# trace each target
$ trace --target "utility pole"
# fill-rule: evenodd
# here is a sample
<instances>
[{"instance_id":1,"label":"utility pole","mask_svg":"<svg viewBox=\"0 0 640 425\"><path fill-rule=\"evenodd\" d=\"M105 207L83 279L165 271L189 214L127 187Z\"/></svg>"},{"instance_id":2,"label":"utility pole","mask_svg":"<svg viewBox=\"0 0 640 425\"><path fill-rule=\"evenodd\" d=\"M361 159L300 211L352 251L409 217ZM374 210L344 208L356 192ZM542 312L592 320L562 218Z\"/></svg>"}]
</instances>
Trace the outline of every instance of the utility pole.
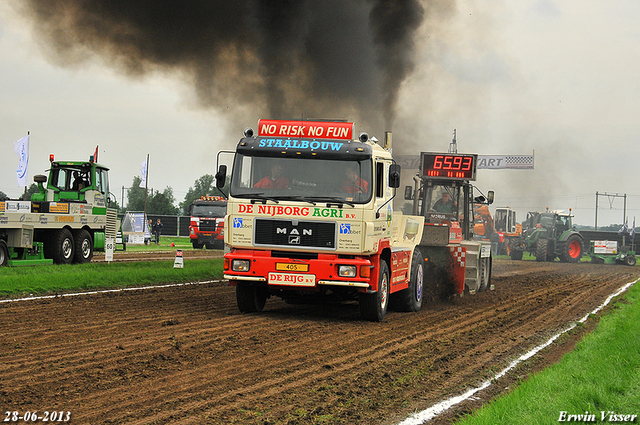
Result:
<instances>
[{"instance_id":1,"label":"utility pole","mask_svg":"<svg viewBox=\"0 0 640 425\"><path fill-rule=\"evenodd\" d=\"M619 193L614 194L604 193L600 193L596 191L595 215L595 230L599 229L598 228L598 200L599 196L606 196L609 198L610 210L612 203L611 198L615 198L619 197L624 198L622 224L624 224L626 219L626 214L627 194L620 195Z\"/></svg>"}]
</instances>

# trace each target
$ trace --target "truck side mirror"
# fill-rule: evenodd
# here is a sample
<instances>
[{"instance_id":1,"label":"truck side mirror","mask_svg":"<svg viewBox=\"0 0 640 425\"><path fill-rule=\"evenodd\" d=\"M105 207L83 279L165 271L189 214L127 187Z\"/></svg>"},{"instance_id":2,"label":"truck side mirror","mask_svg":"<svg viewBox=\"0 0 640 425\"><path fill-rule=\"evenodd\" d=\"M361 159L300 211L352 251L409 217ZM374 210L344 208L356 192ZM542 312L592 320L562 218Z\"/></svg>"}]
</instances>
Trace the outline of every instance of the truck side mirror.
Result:
<instances>
[{"instance_id":1,"label":"truck side mirror","mask_svg":"<svg viewBox=\"0 0 640 425\"><path fill-rule=\"evenodd\" d=\"M391 164L389 170L389 186L393 188L398 188L400 185L400 176L401 166L397 164Z\"/></svg>"},{"instance_id":2,"label":"truck side mirror","mask_svg":"<svg viewBox=\"0 0 640 425\"><path fill-rule=\"evenodd\" d=\"M225 165L220 165L218 171L215 176L216 182L216 187L220 189L224 187L226 182L227 166Z\"/></svg>"},{"instance_id":3,"label":"truck side mirror","mask_svg":"<svg viewBox=\"0 0 640 425\"><path fill-rule=\"evenodd\" d=\"M405 186L404 195L404 199L407 200L412 200L413 197L412 188L413 190L412 186Z\"/></svg>"},{"instance_id":4,"label":"truck side mirror","mask_svg":"<svg viewBox=\"0 0 640 425\"><path fill-rule=\"evenodd\" d=\"M494 201L494 191L491 191L491 190L487 192L487 202L488 204L492 204Z\"/></svg>"}]
</instances>

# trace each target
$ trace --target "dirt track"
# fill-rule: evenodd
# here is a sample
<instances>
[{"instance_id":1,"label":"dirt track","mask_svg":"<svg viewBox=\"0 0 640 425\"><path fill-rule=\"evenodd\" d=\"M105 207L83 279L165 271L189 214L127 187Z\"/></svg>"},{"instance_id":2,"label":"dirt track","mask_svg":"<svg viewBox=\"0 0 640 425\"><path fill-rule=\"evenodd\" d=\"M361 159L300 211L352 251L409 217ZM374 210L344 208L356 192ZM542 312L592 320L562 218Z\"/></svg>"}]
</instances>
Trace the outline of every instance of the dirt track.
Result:
<instances>
[{"instance_id":1,"label":"dirt track","mask_svg":"<svg viewBox=\"0 0 640 425\"><path fill-rule=\"evenodd\" d=\"M383 323L360 322L357 304L327 305L289 305L271 298L262 314L241 315L236 308L233 289L221 283L162 289L0 304L0 408L4 411L70 411L73 424L312 424L389 424L485 380L513 359L595 308L619 287L640 277L640 267L601 265L498 261L494 264L495 291L430 305L417 314L390 312ZM532 369L542 367L571 347L572 337L567 337L529 364ZM431 423L447 423L460 414L477 407L481 400L463 405ZM479 397L489 398L506 385L495 385Z\"/></svg>"}]
</instances>

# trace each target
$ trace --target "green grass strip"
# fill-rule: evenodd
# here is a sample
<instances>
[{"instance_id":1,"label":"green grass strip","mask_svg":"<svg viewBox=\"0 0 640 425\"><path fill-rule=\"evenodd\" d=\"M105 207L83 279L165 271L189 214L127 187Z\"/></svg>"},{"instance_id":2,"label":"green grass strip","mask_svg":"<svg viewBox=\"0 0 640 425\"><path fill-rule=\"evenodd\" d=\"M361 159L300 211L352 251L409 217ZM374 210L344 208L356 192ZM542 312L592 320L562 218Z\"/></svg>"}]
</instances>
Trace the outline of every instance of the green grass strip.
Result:
<instances>
[{"instance_id":1,"label":"green grass strip","mask_svg":"<svg viewBox=\"0 0 640 425\"><path fill-rule=\"evenodd\" d=\"M4 267L0 269L0 297L13 297L28 294L39 294L88 290L121 288L168 283L180 283L204 280L213 280L222 278L223 272L223 259L192 259L184 260L184 268L174 268L174 260L168 261L121 263L97 263L66 265L55 265L20 267Z\"/></svg>"},{"instance_id":2,"label":"green grass strip","mask_svg":"<svg viewBox=\"0 0 640 425\"><path fill-rule=\"evenodd\" d=\"M127 244L126 249L127 252L148 252L172 250L178 249L189 250L193 250L193 247L189 237L161 236L160 239L160 244L157 245L152 242L148 245L142 244ZM121 249L121 245L117 245L117 249ZM174 246L170 247L173 242Z\"/></svg>"},{"instance_id":3,"label":"green grass strip","mask_svg":"<svg viewBox=\"0 0 640 425\"><path fill-rule=\"evenodd\" d=\"M457 423L467 425L490 424L540 424L566 422L593 423L614 423L611 414L622 415L615 418L617 422L638 423L640 419L640 286L636 284L620 299L615 303L613 310L602 318L593 332L580 341L574 350L563 357L560 362L533 376L511 392Z\"/></svg>"}]
</instances>

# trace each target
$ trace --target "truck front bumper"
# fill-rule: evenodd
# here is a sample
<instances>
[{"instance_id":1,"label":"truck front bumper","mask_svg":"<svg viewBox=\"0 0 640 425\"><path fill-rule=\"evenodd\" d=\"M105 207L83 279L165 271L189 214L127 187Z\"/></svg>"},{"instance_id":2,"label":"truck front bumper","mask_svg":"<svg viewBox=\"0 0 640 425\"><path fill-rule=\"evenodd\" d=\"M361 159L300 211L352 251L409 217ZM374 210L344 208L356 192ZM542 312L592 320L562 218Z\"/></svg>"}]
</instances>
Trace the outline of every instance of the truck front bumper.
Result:
<instances>
[{"instance_id":1,"label":"truck front bumper","mask_svg":"<svg viewBox=\"0 0 640 425\"><path fill-rule=\"evenodd\" d=\"M272 256L272 251L233 249L224 256L224 278L229 280L231 286L235 286L239 281L254 282L263 282L270 286L312 290L324 285L362 288L369 289L372 285L372 276L378 276L374 272L378 266L375 257L369 258L349 256L344 258L336 254L313 254L313 258L304 259L288 257ZM345 276L345 271L350 271L349 276ZM239 264L242 270L237 270Z\"/></svg>"}]
</instances>

